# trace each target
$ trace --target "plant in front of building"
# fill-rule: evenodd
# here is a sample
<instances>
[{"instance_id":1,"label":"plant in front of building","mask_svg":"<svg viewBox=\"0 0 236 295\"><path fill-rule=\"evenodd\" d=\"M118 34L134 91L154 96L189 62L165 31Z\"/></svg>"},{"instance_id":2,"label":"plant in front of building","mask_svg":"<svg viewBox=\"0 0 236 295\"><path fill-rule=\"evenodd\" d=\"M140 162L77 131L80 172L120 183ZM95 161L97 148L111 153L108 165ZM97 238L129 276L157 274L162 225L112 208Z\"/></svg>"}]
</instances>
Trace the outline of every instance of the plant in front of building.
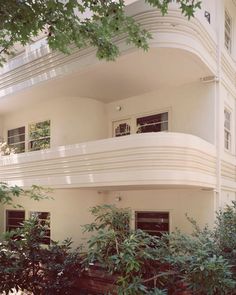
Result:
<instances>
[{"instance_id":1,"label":"plant in front of building","mask_svg":"<svg viewBox=\"0 0 236 295\"><path fill-rule=\"evenodd\" d=\"M168 263L171 269L174 269L180 279L179 283L187 289L192 294L213 295L222 294L234 294L234 290L236 282L233 277L231 265L227 259L225 259L219 251L214 238L214 233L206 227L205 229L197 232L194 230L192 235L183 234L179 231L166 235L162 240L162 245L163 255L161 259L162 263ZM175 289L175 285L170 279L172 278L167 273L165 278L169 290L173 292Z\"/></svg>"},{"instance_id":2,"label":"plant in front of building","mask_svg":"<svg viewBox=\"0 0 236 295\"><path fill-rule=\"evenodd\" d=\"M159 240L140 230L133 230L130 228L131 216L131 211L128 209L120 209L111 205L95 206L91 211L95 218L94 222L88 225L84 226L84 231L92 233L91 237L88 241L88 247L84 262L84 267L91 267L91 264L98 264L103 272L113 274L115 279L115 287L117 294L124 294L128 295L139 294L166 294L163 286L158 283L155 277L160 271L161 266L159 261L160 255L159 245L160 246Z\"/></svg>"},{"instance_id":3,"label":"plant in front of building","mask_svg":"<svg viewBox=\"0 0 236 295\"><path fill-rule=\"evenodd\" d=\"M13 154L15 153L15 149L16 148L12 147L5 142L1 141L0 142L0 156L4 156L8 155Z\"/></svg>"},{"instance_id":4,"label":"plant in front of building","mask_svg":"<svg viewBox=\"0 0 236 295\"><path fill-rule=\"evenodd\" d=\"M48 246L42 245L43 240L47 234L47 227L38 221L36 216L24 222L23 226L17 230L6 233L4 239L0 245L0 293L4 292L9 295L11 291L16 291L20 290L24 292L36 295L75 294L73 288L74 280L79 276L81 268L80 265L80 255L78 250L71 251L71 240L66 240L61 243L53 242Z\"/></svg>"},{"instance_id":5,"label":"plant in front of building","mask_svg":"<svg viewBox=\"0 0 236 295\"><path fill-rule=\"evenodd\" d=\"M214 235L216 243L222 256L229 261L230 265L232 265L232 269L235 281L236 279L236 202L234 201L233 201L231 206L227 205L225 209L223 211L222 209L217 212L216 226L215 228Z\"/></svg>"},{"instance_id":6,"label":"plant in front of building","mask_svg":"<svg viewBox=\"0 0 236 295\"><path fill-rule=\"evenodd\" d=\"M9 205L10 205L14 207L23 207L18 204L17 204L16 200L24 196L36 201L40 201L41 200L50 198L49 193L50 195L51 189L41 187L36 185L32 185L29 189L24 189L16 185L8 185L7 183L1 182L0 183L0 204Z\"/></svg>"},{"instance_id":7,"label":"plant in front of building","mask_svg":"<svg viewBox=\"0 0 236 295\"><path fill-rule=\"evenodd\" d=\"M115 275L114 279L118 294L123 294L127 295L132 294L164 294L164 290L168 290L168 294L182 295L187 293L192 294L210 295L227 294L235 294L235 289L236 283L234 271L235 240L233 241L236 229L235 224L235 204L220 212L219 211L215 229L211 230L207 227L201 229L194 220L188 218L193 226L193 233L190 235L182 233L177 230L171 234L166 234L161 238L154 237L140 230L131 230L129 226L130 224L130 211L127 209L119 209L113 206L97 206L92 209L92 213L95 217L95 222L85 226L85 230L94 233L88 242L88 250L85 261L87 267L89 267L89 263L97 263L102 267L104 272L111 273ZM221 237L218 230L222 230ZM233 239L229 239L231 235Z\"/></svg>"}]
</instances>

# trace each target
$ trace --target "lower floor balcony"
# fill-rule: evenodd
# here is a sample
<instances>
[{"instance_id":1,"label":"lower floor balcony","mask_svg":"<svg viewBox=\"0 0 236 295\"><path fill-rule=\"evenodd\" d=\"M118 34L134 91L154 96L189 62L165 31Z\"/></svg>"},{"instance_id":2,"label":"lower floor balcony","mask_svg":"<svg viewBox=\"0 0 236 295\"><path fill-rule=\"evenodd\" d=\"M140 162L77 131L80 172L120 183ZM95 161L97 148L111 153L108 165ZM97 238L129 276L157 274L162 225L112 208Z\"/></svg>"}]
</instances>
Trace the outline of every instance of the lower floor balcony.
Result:
<instances>
[{"instance_id":1,"label":"lower floor balcony","mask_svg":"<svg viewBox=\"0 0 236 295\"><path fill-rule=\"evenodd\" d=\"M214 146L200 138L194 135L179 133L163 132L153 133L137 134L99 140L53 148L45 150L5 156L0 159L0 181L24 187L28 187L33 184L55 188L98 188L105 189L150 187L150 188L181 187L199 187L205 189L214 189L216 185L216 151Z\"/></svg>"}]
</instances>

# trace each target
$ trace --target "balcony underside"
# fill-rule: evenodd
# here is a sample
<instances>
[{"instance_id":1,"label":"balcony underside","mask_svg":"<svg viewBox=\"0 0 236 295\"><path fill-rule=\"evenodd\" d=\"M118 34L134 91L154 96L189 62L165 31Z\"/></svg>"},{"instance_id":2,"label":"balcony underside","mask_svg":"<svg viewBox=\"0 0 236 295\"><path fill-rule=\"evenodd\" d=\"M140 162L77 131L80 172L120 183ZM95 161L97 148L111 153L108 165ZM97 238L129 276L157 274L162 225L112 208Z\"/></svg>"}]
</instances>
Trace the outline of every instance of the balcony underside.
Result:
<instances>
[{"instance_id":1,"label":"balcony underside","mask_svg":"<svg viewBox=\"0 0 236 295\"><path fill-rule=\"evenodd\" d=\"M8 90L4 88L0 100L0 113L4 113L11 112L18 109L24 105L32 104L41 101L61 97L84 97L93 98L105 102L109 102L134 96L157 90L161 87L175 87L198 81L203 77L212 75L211 71L193 54L184 50L167 48L152 48L146 53L140 51L128 54L121 57L115 62L103 62L80 71L77 71L56 79L50 79L43 83L38 84L41 78L44 78L48 75L44 74L38 80L32 76L31 80L27 82L28 86L33 86L7 96L2 95L15 90L14 86ZM20 83L16 88L21 87Z\"/></svg>"},{"instance_id":2,"label":"balcony underside","mask_svg":"<svg viewBox=\"0 0 236 295\"><path fill-rule=\"evenodd\" d=\"M191 21L181 16L176 6L172 7L167 16L162 17L158 10L145 5L143 1L138 1L129 7L129 14L134 15L138 22L151 32L153 38L150 42L150 50L146 53L126 45L122 38L117 41L120 47L122 55L114 62L98 61L92 48L81 50L76 50L69 56L56 52L50 52L45 45L40 48L17 57L0 71L0 114L16 110L23 105L61 96L85 97L97 99L105 102L109 102L157 90L161 87L173 87L198 81L202 77L215 75L216 69L216 48L213 34L202 20L197 17Z\"/></svg>"},{"instance_id":3,"label":"balcony underside","mask_svg":"<svg viewBox=\"0 0 236 295\"><path fill-rule=\"evenodd\" d=\"M212 145L197 137L191 135L176 133L150 133L126 136L119 138L113 138L68 146L64 146L53 149L41 151L2 157L0 164L0 180L9 184L27 187L33 184L58 188L68 187L87 188L99 188L106 189L119 187L120 188L136 188L141 187L145 188L198 187L208 189L214 189L216 184L215 173L216 175L215 150Z\"/></svg>"}]
</instances>

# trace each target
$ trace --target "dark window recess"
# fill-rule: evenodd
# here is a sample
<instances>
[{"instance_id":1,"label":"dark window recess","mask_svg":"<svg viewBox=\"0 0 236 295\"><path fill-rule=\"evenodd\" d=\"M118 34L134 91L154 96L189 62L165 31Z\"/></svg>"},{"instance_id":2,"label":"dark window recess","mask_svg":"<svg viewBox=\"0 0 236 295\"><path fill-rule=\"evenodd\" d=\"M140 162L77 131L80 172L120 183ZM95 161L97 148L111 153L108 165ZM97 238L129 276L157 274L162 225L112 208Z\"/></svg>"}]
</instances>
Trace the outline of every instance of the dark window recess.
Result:
<instances>
[{"instance_id":1,"label":"dark window recess","mask_svg":"<svg viewBox=\"0 0 236 295\"><path fill-rule=\"evenodd\" d=\"M135 213L135 221L136 229L140 229L144 231L145 231L151 235L161 237L164 233L168 233L169 231L169 212L159 212L151 211L153 212L147 211L140 211Z\"/></svg>"},{"instance_id":2,"label":"dark window recess","mask_svg":"<svg viewBox=\"0 0 236 295\"><path fill-rule=\"evenodd\" d=\"M130 125L129 125L126 123L122 123L118 125L115 129L115 136L118 137L126 135L130 135Z\"/></svg>"},{"instance_id":3,"label":"dark window recess","mask_svg":"<svg viewBox=\"0 0 236 295\"><path fill-rule=\"evenodd\" d=\"M42 237L41 242L42 244L49 245L50 243L51 236L50 223L50 212L32 212L30 213L31 217L37 217L38 220L41 225L44 226L45 230L45 235Z\"/></svg>"},{"instance_id":4,"label":"dark window recess","mask_svg":"<svg viewBox=\"0 0 236 295\"><path fill-rule=\"evenodd\" d=\"M16 153L20 153L25 152L25 126L9 130L8 131L8 145L13 148L14 148Z\"/></svg>"},{"instance_id":5,"label":"dark window recess","mask_svg":"<svg viewBox=\"0 0 236 295\"><path fill-rule=\"evenodd\" d=\"M168 112L166 112L164 113L156 114L143 117L137 119L136 124L137 122L137 133L157 132L164 131L168 131Z\"/></svg>"},{"instance_id":6,"label":"dark window recess","mask_svg":"<svg viewBox=\"0 0 236 295\"><path fill-rule=\"evenodd\" d=\"M207 10L206 12L205 10L204 15L210 25L211 22L211 16L209 12Z\"/></svg>"},{"instance_id":7,"label":"dark window recess","mask_svg":"<svg viewBox=\"0 0 236 295\"><path fill-rule=\"evenodd\" d=\"M6 231L11 231L16 229L22 227L22 223L24 222L25 218L25 211L21 210L7 210L6 213Z\"/></svg>"}]
</instances>

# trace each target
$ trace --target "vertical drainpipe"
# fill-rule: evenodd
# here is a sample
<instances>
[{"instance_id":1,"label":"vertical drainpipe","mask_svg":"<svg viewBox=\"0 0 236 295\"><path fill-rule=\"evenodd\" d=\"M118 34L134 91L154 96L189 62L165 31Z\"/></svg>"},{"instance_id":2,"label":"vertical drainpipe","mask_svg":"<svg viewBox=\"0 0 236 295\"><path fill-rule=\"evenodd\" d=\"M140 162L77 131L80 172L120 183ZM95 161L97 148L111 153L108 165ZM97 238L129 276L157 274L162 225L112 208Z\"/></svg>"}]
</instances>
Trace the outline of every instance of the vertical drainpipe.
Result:
<instances>
[{"instance_id":1,"label":"vertical drainpipe","mask_svg":"<svg viewBox=\"0 0 236 295\"><path fill-rule=\"evenodd\" d=\"M216 9L217 29L217 78L214 83L215 107L215 134L216 156L216 185L214 205L215 213L221 205L221 159L222 149L221 145L222 141L222 119L221 90L221 81L222 77L221 68L222 42L223 42L222 37L222 24L224 24L223 17L222 13L224 12L224 1L218 0Z\"/></svg>"}]
</instances>

